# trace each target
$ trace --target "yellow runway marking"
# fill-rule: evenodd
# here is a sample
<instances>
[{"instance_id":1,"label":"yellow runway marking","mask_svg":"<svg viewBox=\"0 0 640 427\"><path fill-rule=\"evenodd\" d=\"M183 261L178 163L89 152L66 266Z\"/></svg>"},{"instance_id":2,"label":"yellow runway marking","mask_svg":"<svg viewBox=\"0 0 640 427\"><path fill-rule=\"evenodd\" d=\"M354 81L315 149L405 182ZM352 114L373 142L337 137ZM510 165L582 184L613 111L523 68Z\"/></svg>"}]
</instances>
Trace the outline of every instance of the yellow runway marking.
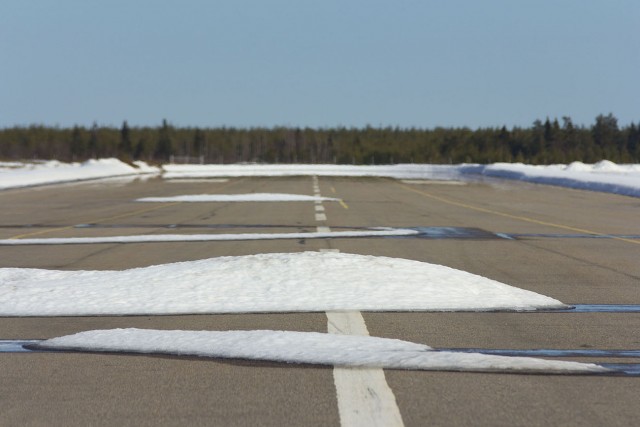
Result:
<instances>
[{"instance_id":1,"label":"yellow runway marking","mask_svg":"<svg viewBox=\"0 0 640 427\"><path fill-rule=\"evenodd\" d=\"M349 209L348 205L341 199L339 199L339 202L344 209Z\"/></svg>"},{"instance_id":2,"label":"yellow runway marking","mask_svg":"<svg viewBox=\"0 0 640 427\"><path fill-rule=\"evenodd\" d=\"M182 203L183 202L172 202L174 203L164 204L161 206L156 206L151 208L141 209L136 211L104 218L96 219L98 220L91 221L91 223L98 223L112 220L127 217L133 216L155 210L175 205ZM67 226L38 231L37 232L27 233L10 237L8 239L18 239L26 237L50 233L74 228L75 224L70 226Z\"/></svg>"},{"instance_id":3,"label":"yellow runway marking","mask_svg":"<svg viewBox=\"0 0 640 427\"><path fill-rule=\"evenodd\" d=\"M32 236L49 233L52 232L64 230L73 228L75 225L71 226L67 226L38 231L36 232L22 234L9 237L8 239L18 239L26 237Z\"/></svg>"},{"instance_id":4,"label":"yellow runway marking","mask_svg":"<svg viewBox=\"0 0 640 427\"><path fill-rule=\"evenodd\" d=\"M494 210L468 204L451 200L438 196L410 187L401 184L397 184L401 187L408 191L411 191L432 199L443 203L476 211L495 215L541 225L577 232L599 236L604 236L612 239L634 244L640 244L640 241L613 236L607 234L585 229L578 228L566 225L553 223L539 220L529 217L510 214Z\"/></svg>"}]
</instances>

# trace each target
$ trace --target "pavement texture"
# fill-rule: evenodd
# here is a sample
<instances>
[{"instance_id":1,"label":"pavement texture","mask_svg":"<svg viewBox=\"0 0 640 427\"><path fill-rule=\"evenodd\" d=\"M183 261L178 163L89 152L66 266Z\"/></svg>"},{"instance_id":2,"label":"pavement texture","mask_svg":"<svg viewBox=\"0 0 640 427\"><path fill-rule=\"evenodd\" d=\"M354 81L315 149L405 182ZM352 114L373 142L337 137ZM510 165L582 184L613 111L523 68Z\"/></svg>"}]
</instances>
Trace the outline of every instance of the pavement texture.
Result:
<instances>
[{"instance_id":1,"label":"pavement texture","mask_svg":"<svg viewBox=\"0 0 640 427\"><path fill-rule=\"evenodd\" d=\"M640 235L640 199L546 186L494 180L455 185L421 184L374 178L318 178L321 195L342 198L344 203L324 202L326 221L316 220L313 202L221 203L139 203L135 198L189 194L235 194L259 192L313 194L311 177L236 178L225 181L166 182L160 179L104 181L1 191L0 238L71 237L152 234L313 232L321 225L336 231L369 227L462 227L483 230L481 237L445 238L374 238L65 245L61 246L0 246L0 266L71 270L106 269L114 270L222 256L337 249L343 252L411 259L453 267L556 298L568 304L640 304L640 240L621 236ZM60 353L0 353L0 426L47 425L341 425L332 367L147 355ZM640 377L531 375L401 371L384 371L406 426L446 425L539 426L545 425L618 426L635 425L640 418ZM362 313L370 335L402 339L443 348L532 349L640 349L640 313L414 313ZM266 329L327 332L325 313L37 318L0 318L0 339L44 339L87 330L126 327L197 330ZM579 361L640 363L638 359L572 358ZM519 236L512 239L500 238L500 234Z\"/></svg>"}]
</instances>

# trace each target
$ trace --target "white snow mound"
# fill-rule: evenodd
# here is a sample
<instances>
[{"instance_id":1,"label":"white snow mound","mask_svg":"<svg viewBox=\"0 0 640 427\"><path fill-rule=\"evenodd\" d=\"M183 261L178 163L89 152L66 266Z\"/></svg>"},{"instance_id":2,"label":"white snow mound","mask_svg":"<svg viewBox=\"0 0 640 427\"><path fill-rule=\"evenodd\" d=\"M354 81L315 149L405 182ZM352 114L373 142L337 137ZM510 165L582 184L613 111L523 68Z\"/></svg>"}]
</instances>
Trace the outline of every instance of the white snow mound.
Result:
<instances>
[{"instance_id":1,"label":"white snow mound","mask_svg":"<svg viewBox=\"0 0 640 427\"><path fill-rule=\"evenodd\" d=\"M167 197L148 197L137 199L138 202L286 202L309 201L338 201L339 199L327 197L292 194L272 193L250 193L248 194L210 194L188 195L183 195Z\"/></svg>"},{"instance_id":2,"label":"white snow mound","mask_svg":"<svg viewBox=\"0 0 640 427\"><path fill-rule=\"evenodd\" d=\"M135 162L136 168L114 158L90 160L81 163L62 163L56 160L34 163L20 163L10 169L0 168L0 190L5 189L60 183L127 176L134 176L148 174L159 174L160 168L150 166L141 161Z\"/></svg>"},{"instance_id":3,"label":"white snow mound","mask_svg":"<svg viewBox=\"0 0 640 427\"><path fill-rule=\"evenodd\" d=\"M258 312L309 312L351 310L374 311L445 311L534 310L540 308L567 308L561 301L466 272L442 266L412 260L341 253L304 252L300 253L280 253L218 258L169 264L119 271L55 271L39 269L0 268L0 316L147 315Z\"/></svg>"},{"instance_id":4,"label":"white snow mound","mask_svg":"<svg viewBox=\"0 0 640 427\"><path fill-rule=\"evenodd\" d=\"M88 331L44 341L36 346L43 349L172 354L220 358L250 359L254 360L329 365L345 367L367 367L420 370L489 371L539 372L552 373L591 373L608 372L606 368L591 364L561 361L553 361L524 357L513 357L439 351L435 351L429 346L400 340L365 336L341 335L322 333L261 330L247 331L179 331L132 329L115 329Z\"/></svg>"}]
</instances>

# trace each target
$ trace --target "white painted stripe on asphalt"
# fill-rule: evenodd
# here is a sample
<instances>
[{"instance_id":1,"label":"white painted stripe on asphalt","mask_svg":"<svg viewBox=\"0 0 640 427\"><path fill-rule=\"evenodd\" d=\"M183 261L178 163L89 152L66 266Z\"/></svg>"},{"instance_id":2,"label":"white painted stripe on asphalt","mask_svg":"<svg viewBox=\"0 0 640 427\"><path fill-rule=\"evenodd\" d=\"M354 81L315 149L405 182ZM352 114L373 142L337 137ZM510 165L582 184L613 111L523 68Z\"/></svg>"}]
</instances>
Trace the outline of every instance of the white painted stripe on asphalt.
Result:
<instances>
[{"instance_id":1,"label":"white painted stripe on asphalt","mask_svg":"<svg viewBox=\"0 0 640 427\"><path fill-rule=\"evenodd\" d=\"M321 205L315 205L315 211L320 212L324 212L325 210L324 206L320 204Z\"/></svg>"},{"instance_id":2,"label":"white painted stripe on asphalt","mask_svg":"<svg viewBox=\"0 0 640 427\"><path fill-rule=\"evenodd\" d=\"M329 227L323 226L317 226L317 232L320 233L330 233L331 231Z\"/></svg>"},{"instance_id":3,"label":"white painted stripe on asphalt","mask_svg":"<svg viewBox=\"0 0 640 427\"><path fill-rule=\"evenodd\" d=\"M387 383L382 369L370 368L346 368L334 367L333 374L337 397L341 426L346 427L356 426L360 427L379 426L404 426L403 421L393 393ZM328 332L333 334L356 335L369 335L363 318L360 312L326 312L328 320Z\"/></svg>"},{"instance_id":4,"label":"white painted stripe on asphalt","mask_svg":"<svg viewBox=\"0 0 640 427\"><path fill-rule=\"evenodd\" d=\"M145 243L170 242L196 242L219 241L257 240L302 239L341 238L403 236L419 234L416 230L384 228L358 231L341 231L321 233L313 232L289 233L269 233L221 234L202 234L140 235L96 237L43 238L7 239L0 240L0 246L35 245L57 245L80 244Z\"/></svg>"},{"instance_id":5,"label":"white painted stripe on asphalt","mask_svg":"<svg viewBox=\"0 0 640 427\"><path fill-rule=\"evenodd\" d=\"M378 426L382 427L395 426L400 427L404 425L394 394L386 382L384 371L378 368L350 368L334 367L333 374L336 391L341 427L365 427ZM348 312L326 312L328 323L328 332L332 334L353 335L369 335L364 319L359 311L350 311ZM318 226L317 232L329 232L331 228ZM339 252L339 249L321 249L320 252ZM317 176L313 176L314 182L317 182ZM327 215L322 214L325 221ZM317 221L319 214L315 213Z\"/></svg>"},{"instance_id":6,"label":"white painted stripe on asphalt","mask_svg":"<svg viewBox=\"0 0 640 427\"><path fill-rule=\"evenodd\" d=\"M327 219L326 215L323 213L316 213L315 216L315 220L318 221L326 221Z\"/></svg>"}]
</instances>

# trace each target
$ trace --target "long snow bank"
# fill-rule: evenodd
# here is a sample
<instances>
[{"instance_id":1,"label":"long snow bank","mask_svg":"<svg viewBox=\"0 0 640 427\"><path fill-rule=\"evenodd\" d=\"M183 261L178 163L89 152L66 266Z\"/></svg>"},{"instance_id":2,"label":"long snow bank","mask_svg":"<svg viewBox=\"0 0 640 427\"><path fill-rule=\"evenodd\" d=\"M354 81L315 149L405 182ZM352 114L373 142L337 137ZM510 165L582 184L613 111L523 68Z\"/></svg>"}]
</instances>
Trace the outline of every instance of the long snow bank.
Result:
<instances>
[{"instance_id":1,"label":"long snow bank","mask_svg":"<svg viewBox=\"0 0 640 427\"><path fill-rule=\"evenodd\" d=\"M15 162L0 164L0 189L14 188L59 183L124 176L147 174L156 174L160 172L159 168L150 166L143 162L134 162L135 167L114 158L109 159L89 160L82 163L63 163L56 161L50 161L35 163L19 163Z\"/></svg>"},{"instance_id":2,"label":"long snow bank","mask_svg":"<svg viewBox=\"0 0 640 427\"><path fill-rule=\"evenodd\" d=\"M249 331L197 331L125 329L87 331L72 335L50 339L39 343L36 347L45 349L116 352L153 353L254 360L329 365L345 367L368 367L416 370L442 370L488 372L598 373L605 373L608 369L592 364L563 361L554 361L525 357L513 357L439 351L425 345L400 340L365 336L341 335L323 333L261 330Z\"/></svg>"},{"instance_id":3,"label":"long snow bank","mask_svg":"<svg viewBox=\"0 0 640 427\"><path fill-rule=\"evenodd\" d=\"M487 165L470 164L452 165L405 164L360 166L346 165L274 165L252 164L216 165L163 165L163 177L167 179L188 179L242 177L303 176L383 177L407 180L432 180L453 181L481 176L509 179L631 196L640 197L640 165L617 165L606 160L592 165L576 162L566 165L535 166L518 163L498 163ZM159 173L159 169L139 162L133 167L114 159L89 160L81 164L65 164L55 161L33 164L14 162L0 162L0 189L130 175Z\"/></svg>"},{"instance_id":4,"label":"long snow bank","mask_svg":"<svg viewBox=\"0 0 640 427\"><path fill-rule=\"evenodd\" d=\"M230 165L163 165L163 177L167 179L180 179L253 176L258 177L289 176L331 176L354 177L385 177L403 179L453 179L459 175L456 168L448 165L407 164L389 165L326 165L268 164L234 164Z\"/></svg>"},{"instance_id":5,"label":"long snow bank","mask_svg":"<svg viewBox=\"0 0 640 427\"><path fill-rule=\"evenodd\" d=\"M0 268L0 316L149 315L256 312L307 312L354 310L383 311L433 311L534 310L540 308L567 308L561 301L466 272L438 265L402 259L339 253L306 252L266 254L220 258L169 264L119 271L58 271L38 269Z\"/></svg>"},{"instance_id":6,"label":"long snow bank","mask_svg":"<svg viewBox=\"0 0 640 427\"><path fill-rule=\"evenodd\" d=\"M137 199L138 202L286 202L311 201L315 202L334 201L338 201L339 199L327 197L293 194L271 193L251 193L247 194L211 194L183 195L168 197L148 197Z\"/></svg>"},{"instance_id":7,"label":"long snow bank","mask_svg":"<svg viewBox=\"0 0 640 427\"><path fill-rule=\"evenodd\" d=\"M602 161L593 165L589 165L579 162L574 162L568 165L552 165L546 166L503 163L497 163L485 166L473 165L460 165L457 170L461 173L474 174L558 186L617 194L636 197L640 197L640 165L617 165L608 161Z\"/></svg>"},{"instance_id":8,"label":"long snow bank","mask_svg":"<svg viewBox=\"0 0 640 427\"><path fill-rule=\"evenodd\" d=\"M413 179L454 181L475 176L484 176L516 180L631 196L640 197L640 165L617 165L607 160L592 165L576 162L566 165L535 166L518 163L498 163L487 165L472 164L450 165L402 164L395 165L363 166L341 165L271 165L251 164L229 165L165 165L163 177L168 179L209 178L251 176L308 176L383 177L407 180Z\"/></svg>"}]
</instances>

